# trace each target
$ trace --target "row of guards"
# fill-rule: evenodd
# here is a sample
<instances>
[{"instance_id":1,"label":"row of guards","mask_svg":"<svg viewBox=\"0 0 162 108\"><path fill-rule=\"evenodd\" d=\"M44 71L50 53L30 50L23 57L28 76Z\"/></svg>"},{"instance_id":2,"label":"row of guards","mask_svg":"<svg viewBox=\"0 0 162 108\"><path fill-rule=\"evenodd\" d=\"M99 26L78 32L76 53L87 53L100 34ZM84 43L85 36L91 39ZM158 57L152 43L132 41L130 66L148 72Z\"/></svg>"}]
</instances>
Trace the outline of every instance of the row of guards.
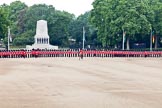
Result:
<instances>
[{"instance_id":1,"label":"row of guards","mask_svg":"<svg viewBox=\"0 0 162 108\"><path fill-rule=\"evenodd\" d=\"M72 50L8 50L10 51L3 50L5 51L0 51L0 58L24 58L41 57L79 57L79 55L80 51L82 51L83 57L162 57L162 51L118 51L106 50L74 50L70 49Z\"/></svg>"}]
</instances>

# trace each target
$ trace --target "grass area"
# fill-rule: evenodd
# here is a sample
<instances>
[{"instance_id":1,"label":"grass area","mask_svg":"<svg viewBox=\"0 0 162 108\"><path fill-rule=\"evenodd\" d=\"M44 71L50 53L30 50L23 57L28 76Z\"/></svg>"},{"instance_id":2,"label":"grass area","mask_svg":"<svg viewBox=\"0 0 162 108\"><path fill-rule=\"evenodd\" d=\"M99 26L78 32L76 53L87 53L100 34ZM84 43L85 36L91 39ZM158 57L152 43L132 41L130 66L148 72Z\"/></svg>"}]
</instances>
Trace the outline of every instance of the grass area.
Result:
<instances>
[{"instance_id":1,"label":"grass area","mask_svg":"<svg viewBox=\"0 0 162 108\"><path fill-rule=\"evenodd\" d=\"M11 51L12 50L25 49L27 47L25 46L10 46Z\"/></svg>"}]
</instances>

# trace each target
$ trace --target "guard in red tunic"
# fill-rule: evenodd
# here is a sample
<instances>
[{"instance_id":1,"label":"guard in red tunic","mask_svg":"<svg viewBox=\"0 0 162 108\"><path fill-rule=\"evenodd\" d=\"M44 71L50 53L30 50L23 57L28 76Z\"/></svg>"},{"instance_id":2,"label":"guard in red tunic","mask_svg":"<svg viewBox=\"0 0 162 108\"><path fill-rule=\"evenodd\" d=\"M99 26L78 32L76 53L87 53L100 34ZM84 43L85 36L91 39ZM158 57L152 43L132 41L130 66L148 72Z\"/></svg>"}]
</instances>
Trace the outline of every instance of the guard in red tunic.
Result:
<instances>
[{"instance_id":1,"label":"guard in red tunic","mask_svg":"<svg viewBox=\"0 0 162 108\"><path fill-rule=\"evenodd\" d=\"M22 56L23 58L27 57L27 53L26 50L22 50Z\"/></svg>"},{"instance_id":2,"label":"guard in red tunic","mask_svg":"<svg viewBox=\"0 0 162 108\"><path fill-rule=\"evenodd\" d=\"M82 59L83 59L83 52L82 48L79 52L79 60Z\"/></svg>"}]
</instances>

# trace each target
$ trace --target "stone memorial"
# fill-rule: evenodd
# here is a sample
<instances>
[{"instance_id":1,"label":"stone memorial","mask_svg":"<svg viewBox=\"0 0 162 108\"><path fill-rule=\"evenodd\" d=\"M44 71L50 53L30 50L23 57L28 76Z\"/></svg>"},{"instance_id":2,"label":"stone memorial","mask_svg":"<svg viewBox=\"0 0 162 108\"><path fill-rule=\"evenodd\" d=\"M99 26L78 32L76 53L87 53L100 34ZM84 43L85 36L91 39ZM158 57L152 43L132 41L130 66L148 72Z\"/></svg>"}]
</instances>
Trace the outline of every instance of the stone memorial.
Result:
<instances>
[{"instance_id":1,"label":"stone memorial","mask_svg":"<svg viewBox=\"0 0 162 108\"><path fill-rule=\"evenodd\" d=\"M27 44L26 49L58 49L58 46L54 46L49 44L49 38L50 40L48 33L47 21L43 20L39 20L38 22L37 20L36 30L36 34L34 38L34 42L35 41L33 45L28 45Z\"/></svg>"}]
</instances>

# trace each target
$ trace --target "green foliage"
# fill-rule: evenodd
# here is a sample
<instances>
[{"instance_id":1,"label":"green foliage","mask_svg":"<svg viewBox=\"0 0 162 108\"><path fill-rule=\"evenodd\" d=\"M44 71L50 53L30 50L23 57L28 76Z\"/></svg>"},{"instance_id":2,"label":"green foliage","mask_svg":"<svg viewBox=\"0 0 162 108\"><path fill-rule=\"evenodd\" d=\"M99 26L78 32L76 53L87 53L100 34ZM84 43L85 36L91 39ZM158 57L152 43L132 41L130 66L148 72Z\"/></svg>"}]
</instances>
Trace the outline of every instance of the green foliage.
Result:
<instances>
[{"instance_id":1,"label":"green foliage","mask_svg":"<svg viewBox=\"0 0 162 108\"><path fill-rule=\"evenodd\" d=\"M14 39L13 44L14 46L18 46L23 45L21 46L30 45L34 43L34 36L33 38L34 34L34 31L30 30L28 31L23 33L18 36Z\"/></svg>"},{"instance_id":2,"label":"green foliage","mask_svg":"<svg viewBox=\"0 0 162 108\"><path fill-rule=\"evenodd\" d=\"M47 20L48 24L48 31L50 38L50 44L59 46L64 47L69 47L70 43L69 44L69 39L73 39L77 41L73 45L76 47L82 47L83 31L83 25L85 28L86 33L85 36L85 46L89 45L97 47L107 47L112 48L115 46L121 46L122 42L122 37L123 31L126 32L127 44L129 46L129 39L131 44L136 43L134 42L146 43L149 48L150 34L151 29L153 30L155 35L159 37L157 44L162 44L160 38L162 35L162 0L95 0L92 5L93 5L93 9L89 12L88 12L76 18L73 14L63 11L56 10L52 5L40 4L35 5L28 7L24 2L18 1L13 2L9 5L4 4L0 6L0 40L2 37L7 45L7 26L10 26L11 30L11 34L13 39L13 45L20 46L20 45L24 46L28 44L30 45L34 43L34 38L37 20Z\"/></svg>"},{"instance_id":3,"label":"green foliage","mask_svg":"<svg viewBox=\"0 0 162 108\"><path fill-rule=\"evenodd\" d=\"M48 24L48 30L50 38L50 43L53 44L61 46L68 46L68 39L69 35L68 28L69 23L73 20L75 16L74 15L64 11L61 11L55 10L55 8L51 5L40 4L31 6L32 7L27 7L26 4L23 3L19 1L14 1L16 2L12 2L8 7L7 5L5 6L4 7L8 13L8 19L10 20L11 24L11 32L13 40L13 45L17 45L18 46L22 45L33 44L34 40L33 39L35 34L36 24L38 20L47 20ZM6 30L7 30L4 26L3 28Z\"/></svg>"},{"instance_id":4,"label":"green foliage","mask_svg":"<svg viewBox=\"0 0 162 108\"><path fill-rule=\"evenodd\" d=\"M159 32L162 30L161 26L161 22L162 20L160 16L161 11L162 7L161 2L158 0L153 1L151 0L96 0L93 2L93 6L94 8L91 12L91 20L92 24L94 24L98 31L98 37L104 46L110 45L113 44L117 44L116 38L120 38L115 36L118 34L122 35L123 29L126 33L127 39L132 38L134 41L136 33L137 34L139 34L147 36L152 28L155 29L155 28L160 30L158 30ZM155 24L155 21L159 21L157 22Z\"/></svg>"},{"instance_id":5,"label":"green foliage","mask_svg":"<svg viewBox=\"0 0 162 108\"><path fill-rule=\"evenodd\" d=\"M77 18L72 21L69 26L69 30L70 38L75 39L76 41L75 47L76 46L81 48L82 47L83 35L83 26L85 29L85 46L89 45L94 46L94 45L97 46L97 36L95 27L91 24L89 22L89 18L91 13L89 12L84 13L86 14L81 15Z\"/></svg>"},{"instance_id":6,"label":"green foliage","mask_svg":"<svg viewBox=\"0 0 162 108\"><path fill-rule=\"evenodd\" d=\"M64 12L56 11L55 10L55 15L53 16L53 20L49 20L49 35L51 36L50 39L50 43L53 44L58 45L62 47L65 46L63 47L67 47L69 45L68 40L69 37L68 26L72 21L74 17L74 15L68 13L63 11Z\"/></svg>"},{"instance_id":7,"label":"green foliage","mask_svg":"<svg viewBox=\"0 0 162 108\"><path fill-rule=\"evenodd\" d=\"M26 4L21 2L22 1L14 1L16 2L12 2L9 7L9 17L12 22L13 20L13 24L16 20L17 22L18 16L20 11L28 7L27 6Z\"/></svg>"},{"instance_id":8,"label":"green foliage","mask_svg":"<svg viewBox=\"0 0 162 108\"><path fill-rule=\"evenodd\" d=\"M8 15L5 10L1 5L0 8L0 39L3 39L7 33L7 28L9 25L9 20L7 18Z\"/></svg>"}]
</instances>

